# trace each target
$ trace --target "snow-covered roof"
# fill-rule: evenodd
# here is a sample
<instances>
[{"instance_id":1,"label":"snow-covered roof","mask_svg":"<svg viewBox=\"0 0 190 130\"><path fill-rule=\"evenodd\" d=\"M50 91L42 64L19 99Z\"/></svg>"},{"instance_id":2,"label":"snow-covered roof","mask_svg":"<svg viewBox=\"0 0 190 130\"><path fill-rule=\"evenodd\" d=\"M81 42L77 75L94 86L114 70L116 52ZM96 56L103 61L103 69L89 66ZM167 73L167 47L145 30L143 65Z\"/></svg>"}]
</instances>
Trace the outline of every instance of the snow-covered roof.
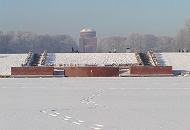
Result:
<instances>
[{"instance_id":1,"label":"snow-covered roof","mask_svg":"<svg viewBox=\"0 0 190 130\"><path fill-rule=\"evenodd\" d=\"M161 65L172 66L173 68L173 70L185 70L190 71L190 53L156 53L156 57L158 61Z\"/></svg>"},{"instance_id":2,"label":"snow-covered roof","mask_svg":"<svg viewBox=\"0 0 190 130\"><path fill-rule=\"evenodd\" d=\"M20 64L23 64L27 56L27 54L0 54L0 75L10 75L11 73L11 67L18 67L22 65Z\"/></svg>"},{"instance_id":3,"label":"snow-covered roof","mask_svg":"<svg viewBox=\"0 0 190 130\"><path fill-rule=\"evenodd\" d=\"M76 65L80 66L89 65L93 65L102 66L116 64L116 65L121 64L134 64L138 63L138 62L135 56L135 53L54 53L56 54L50 53L47 58L46 63L46 65L54 64L58 65L62 64L69 65Z\"/></svg>"}]
</instances>

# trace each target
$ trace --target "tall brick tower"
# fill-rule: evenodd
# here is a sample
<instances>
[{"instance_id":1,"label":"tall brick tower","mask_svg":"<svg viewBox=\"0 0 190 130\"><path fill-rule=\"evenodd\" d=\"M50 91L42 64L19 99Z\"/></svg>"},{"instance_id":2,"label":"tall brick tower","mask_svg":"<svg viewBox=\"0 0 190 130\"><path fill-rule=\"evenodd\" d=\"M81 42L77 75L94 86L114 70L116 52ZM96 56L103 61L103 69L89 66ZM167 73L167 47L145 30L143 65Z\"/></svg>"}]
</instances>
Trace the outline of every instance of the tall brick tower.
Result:
<instances>
[{"instance_id":1,"label":"tall brick tower","mask_svg":"<svg viewBox=\"0 0 190 130\"><path fill-rule=\"evenodd\" d=\"M79 51L85 53L95 53L97 48L97 42L96 31L92 29L88 28L85 28L80 31L79 46Z\"/></svg>"}]
</instances>

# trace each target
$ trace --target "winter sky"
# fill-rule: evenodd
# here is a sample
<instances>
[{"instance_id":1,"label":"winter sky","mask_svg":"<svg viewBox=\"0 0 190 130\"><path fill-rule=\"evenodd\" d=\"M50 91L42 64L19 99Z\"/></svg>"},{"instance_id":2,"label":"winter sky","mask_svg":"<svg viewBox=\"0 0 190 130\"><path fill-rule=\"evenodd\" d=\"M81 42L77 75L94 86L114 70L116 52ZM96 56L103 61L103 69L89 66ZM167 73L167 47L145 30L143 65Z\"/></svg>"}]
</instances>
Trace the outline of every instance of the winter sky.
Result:
<instances>
[{"instance_id":1,"label":"winter sky","mask_svg":"<svg viewBox=\"0 0 190 130\"><path fill-rule=\"evenodd\" d=\"M80 29L84 27L91 27L98 31L97 32L99 36L108 36L119 35L124 36L131 32L136 32L152 34L159 35L165 35L174 36L179 29L182 28L185 22L190 16L190 7L189 9L190 1L188 0L0 0L0 31L27 31L43 33L62 33L69 34L75 37L77 37Z\"/></svg>"}]
</instances>

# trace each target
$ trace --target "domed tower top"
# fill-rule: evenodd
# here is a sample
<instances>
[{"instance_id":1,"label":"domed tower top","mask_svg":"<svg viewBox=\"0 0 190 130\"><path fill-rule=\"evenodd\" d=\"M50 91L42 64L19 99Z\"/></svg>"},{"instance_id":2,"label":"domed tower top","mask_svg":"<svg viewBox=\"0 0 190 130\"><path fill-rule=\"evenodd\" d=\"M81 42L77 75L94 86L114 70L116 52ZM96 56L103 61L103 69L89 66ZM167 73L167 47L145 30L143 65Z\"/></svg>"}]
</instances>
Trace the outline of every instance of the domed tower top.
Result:
<instances>
[{"instance_id":1,"label":"domed tower top","mask_svg":"<svg viewBox=\"0 0 190 130\"><path fill-rule=\"evenodd\" d=\"M96 37L96 31L94 29L88 28L83 28L80 32L80 36L83 37Z\"/></svg>"},{"instance_id":2,"label":"domed tower top","mask_svg":"<svg viewBox=\"0 0 190 130\"><path fill-rule=\"evenodd\" d=\"M81 32L95 32L95 30L91 28L84 28L79 32L83 33Z\"/></svg>"}]
</instances>

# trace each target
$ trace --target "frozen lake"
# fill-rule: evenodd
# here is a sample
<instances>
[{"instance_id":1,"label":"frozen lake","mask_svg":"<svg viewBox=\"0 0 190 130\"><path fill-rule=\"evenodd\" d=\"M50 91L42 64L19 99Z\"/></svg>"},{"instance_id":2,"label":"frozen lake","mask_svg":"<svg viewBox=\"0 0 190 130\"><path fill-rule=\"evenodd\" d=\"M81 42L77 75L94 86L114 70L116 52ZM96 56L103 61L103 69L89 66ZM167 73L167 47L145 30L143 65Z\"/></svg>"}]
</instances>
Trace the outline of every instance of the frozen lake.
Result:
<instances>
[{"instance_id":1,"label":"frozen lake","mask_svg":"<svg viewBox=\"0 0 190 130\"><path fill-rule=\"evenodd\" d=\"M46 78L41 78L33 79L35 78L15 79L0 79L0 130L190 130L190 78L168 77L166 78Z\"/></svg>"}]
</instances>

